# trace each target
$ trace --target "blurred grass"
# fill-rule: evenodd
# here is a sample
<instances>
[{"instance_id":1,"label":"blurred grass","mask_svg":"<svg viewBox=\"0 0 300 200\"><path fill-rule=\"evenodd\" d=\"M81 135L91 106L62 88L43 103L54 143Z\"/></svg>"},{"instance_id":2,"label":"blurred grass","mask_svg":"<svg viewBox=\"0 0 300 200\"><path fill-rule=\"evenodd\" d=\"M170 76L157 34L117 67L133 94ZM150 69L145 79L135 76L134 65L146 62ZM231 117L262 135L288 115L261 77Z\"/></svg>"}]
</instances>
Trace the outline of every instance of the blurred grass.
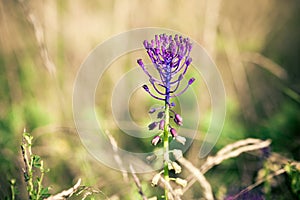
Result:
<instances>
[{"instance_id":1,"label":"blurred grass","mask_svg":"<svg viewBox=\"0 0 300 200\"><path fill-rule=\"evenodd\" d=\"M273 140L272 149L296 160L300 160L299 113L299 103L286 93L286 89L294 91L294 95L299 99L300 85L299 61L300 55L299 4L296 0L286 2L275 0L245 2L237 1L219 1L220 5L219 10L206 10L209 5L213 7L216 0L211 2L192 0L188 2L178 0L174 1L131 1L127 0L101 1L24 1L30 11L40 22L45 39L45 46L56 68L55 77L47 71L32 25L27 21L26 12L18 1L8 1L2 0L0 4L0 87L0 197L9 196L9 179L16 177L20 200L25 197L24 183L22 179L22 161L20 155L21 134L24 128L34 134L36 144L35 148L45 160L45 166L51 168L46 183L51 185L53 193L69 187L80 176L84 183L99 188L108 196L116 194L122 199L131 199L133 195L138 195L132 183L124 183L121 174L98 163L88 154L81 144L74 128L72 117L72 88L77 71L87 55L97 44L118 33L134 28L154 26L174 29L188 35L206 47L213 57L223 77L228 98L226 122L221 136L213 152L234 141L248 137L269 138ZM251 177L245 176L249 171L238 163L254 163L252 167L257 168L251 157L241 157L238 161L229 160L208 174L209 179L213 185L230 189L234 183L241 187L251 182ZM103 81L107 87L101 89L97 104L100 114L106 117L108 124L112 124L110 101L111 90L115 80L125 71L136 65L135 59L145 56L145 52L138 52L121 59L107 71ZM256 64L242 62L242 54L248 52L258 53L277 63L288 75L286 79L279 79ZM206 130L210 114L210 100L204 83L200 80L198 93L201 116L199 131L202 132ZM130 108L134 119L139 123L147 123L147 103L152 104L146 95L141 98L142 92L135 97L143 102L136 106L133 100ZM141 143L128 137L120 137L121 144L137 151L144 151L150 148L146 142ZM199 166L201 162L197 157L203 135L199 135L186 155ZM247 76L236 76L229 61L235 53L234 62L241 62ZM192 199L197 197L197 188L193 188L190 193L184 197ZM153 194L148 184L143 183L147 194ZM238 48L237 52L227 47L233 44ZM211 34L215 34L216 38L204 39ZM121 133L112 126L115 136ZM216 23L215 29L209 26L210 23ZM248 85L249 91L237 88L243 88ZM212 19L212 15L218 15L217 20ZM150 176L145 175L145 180L151 180ZM239 185L240 177L245 177ZM154 191L161 192L156 187Z\"/></svg>"}]
</instances>

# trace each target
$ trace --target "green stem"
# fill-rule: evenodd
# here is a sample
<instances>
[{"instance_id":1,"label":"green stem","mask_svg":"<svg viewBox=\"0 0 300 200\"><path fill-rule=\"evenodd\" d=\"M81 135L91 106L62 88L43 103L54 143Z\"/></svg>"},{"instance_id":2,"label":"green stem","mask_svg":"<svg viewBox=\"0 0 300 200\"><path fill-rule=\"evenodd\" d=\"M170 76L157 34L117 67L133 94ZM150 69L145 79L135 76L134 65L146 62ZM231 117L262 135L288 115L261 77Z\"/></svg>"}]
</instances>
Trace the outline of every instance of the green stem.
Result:
<instances>
[{"instance_id":1,"label":"green stem","mask_svg":"<svg viewBox=\"0 0 300 200\"><path fill-rule=\"evenodd\" d=\"M44 169L43 162L42 160L41 163L40 169L41 173L40 178L38 181L37 189L37 193L36 197L37 196L36 198L38 199L42 198L41 197L42 183L45 171Z\"/></svg>"},{"instance_id":2,"label":"green stem","mask_svg":"<svg viewBox=\"0 0 300 200\"><path fill-rule=\"evenodd\" d=\"M168 129L169 125L169 105L167 102L165 105L165 117L164 134L163 140L164 156L164 178L166 182L166 184L168 184L170 179L169 176L168 164L169 162L169 133ZM168 198L168 196L169 190L168 192L168 188L165 184L165 200L169 199Z\"/></svg>"},{"instance_id":3,"label":"green stem","mask_svg":"<svg viewBox=\"0 0 300 200\"><path fill-rule=\"evenodd\" d=\"M32 138L24 132L23 134L23 138L24 142L22 145L22 151L24 159L25 167L25 173L26 173L28 177L25 177L29 179L25 180L27 183L27 190L29 198L30 199L32 199L33 195L34 186L33 181L33 159L31 147L32 143Z\"/></svg>"},{"instance_id":4,"label":"green stem","mask_svg":"<svg viewBox=\"0 0 300 200\"><path fill-rule=\"evenodd\" d=\"M15 189L16 191L15 184L16 180L14 179L13 178L10 182L11 192L11 200L15 200Z\"/></svg>"}]
</instances>

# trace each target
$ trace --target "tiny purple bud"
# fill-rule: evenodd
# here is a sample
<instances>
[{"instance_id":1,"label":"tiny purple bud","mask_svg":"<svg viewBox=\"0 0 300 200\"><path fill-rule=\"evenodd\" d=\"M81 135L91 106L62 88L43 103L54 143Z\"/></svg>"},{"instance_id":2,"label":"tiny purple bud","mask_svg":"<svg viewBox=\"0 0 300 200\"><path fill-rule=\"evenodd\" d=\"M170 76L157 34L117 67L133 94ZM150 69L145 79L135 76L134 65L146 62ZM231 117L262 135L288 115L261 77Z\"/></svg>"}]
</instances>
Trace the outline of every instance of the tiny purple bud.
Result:
<instances>
[{"instance_id":1,"label":"tiny purple bud","mask_svg":"<svg viewBox=\"0 0 300 200\"><path fill-rule=\"evenodd\" d=\"M173 137L177 137L177 135L178 135L176 130L173 128L172 129L171 127L170 132L172 136Z\"/></svg>"},{"instance_id":2,"label":"tiny purple bud","mask_svg":"<svg viewBox=\"0 0 300 200\"><path fill-rule=\"evenodd\" d=\"M181 81L183 78L183 74L180 74L178 78L178 81Z\"/></svg>"},{"instance_id":3,"label":"tiny purple bud","mask_svg":"<svg viewBox=\"0 0 300 200\"><path fill-rule=\"evenodd\" d=\"M142 60L143 59L138 59L137 62L140 66L144 66L144 64Z\"/></svg>"},{"instance_id":4,"label":"tiny purple bud","mask_svg":"<svg viewBox=\"0 0 300 200\"><path fill-rule=\"evenodd\" d=\"M147 112L151 114L155 112L156 110L156 108L152 108Z\"/></svg>"},{"instance_id":5,"label":"tiny purple bud","mask_svg":"<svg viewBox=\"0 0 300 200\"><path fill-rule=\"evenodd\" d=\"M146 41L145 39L143 43L145 48L147 49L149 47L147 39Z\"/></svg>"},{"instance_id":6,"label":"tiny purple bud","mask_svg":"<svg viewBox=\"0 0 300 200\"><path fill-rule=\"evenodd\" d=\"M192 60L192 58L190 58L186 61L186 65L189 66L191 64Z\"/></svg>"},{"instance_id":7,"label":"tiny purple bud","mask_svg":"<svg viewBox=\"0 0 300 200\"><path fill-rule=\"evenodd\" d=\"M188 82L188 85L191 85L195 80L195 78L191 78Z\"/></svg>"},{"instance_id":8,"label":"tiny purple bud","mask_svg":"<svg viewBox=\"0 0 300 200\"><path fill-rule=\"evenodd\" d=\"M161 120L159 124L159 128L160 130L164 130L165 121L163 120Z\"/></svg>"},{"instance_id":9,"label":"tiny purple bud","mask_svg":"<svg viewBox=\"0 0 300 200\"><path fill-rule=\"evenodd\" d=\"M149 92L149 89L147 85L144 85L142 86L145 91L148 92Z\"/></svg>"},{"instance_id":10,"label":"tiny purple bud","mask_svg":"<svg viewBox=\"0 0 300 200\"><path fill-rule=\"evenodd\" d=\"M182 123L183 121L182 117L178 114L175 114L174 121L177 125L181 126L184 124Z\"/></svg>"},{"instance_id":11,"label":"tiny purple bud","mask_svg":"<svg viewBox=\"0 0 300 200\"><path fill-rule=\"evenodd\" d=\"M157 124L157 122L152 122L152 123L148 125L148 129L151 130L152 130L157 127L158 122Z\"/></svg>"},{"instance_id":12,"label":"tiny purple bud","mask_svg":"<svg viewBox=\"0 0 300 200\"><path fill-rule=\"evenodd\" d=\"M159 118L159 119L163 117L164 115L164 111L162 111L157 114L157 118Z\"/></svg>"},{"instance_id":13,"label":"tiny purple bud","mask_svg":"<svg viewBox=\"0 0 300 200\"><path fill-rule=\"evenodd\" d=\"M170 104L170 107L175 107L176 104L173 102Z\"/></svg>"},{"instance_id":14,"label":"tiny purple bud","mask_svg":"<svg viewBox=\"0 0 300 200\"><path fill-rule=\"evenodd\" d=\"M161 143L161 140L160 135L159 137L158 135L154 137L151 142L152 144L152 145L156 146L160 141Z\"/></svg>"}]
</instances>

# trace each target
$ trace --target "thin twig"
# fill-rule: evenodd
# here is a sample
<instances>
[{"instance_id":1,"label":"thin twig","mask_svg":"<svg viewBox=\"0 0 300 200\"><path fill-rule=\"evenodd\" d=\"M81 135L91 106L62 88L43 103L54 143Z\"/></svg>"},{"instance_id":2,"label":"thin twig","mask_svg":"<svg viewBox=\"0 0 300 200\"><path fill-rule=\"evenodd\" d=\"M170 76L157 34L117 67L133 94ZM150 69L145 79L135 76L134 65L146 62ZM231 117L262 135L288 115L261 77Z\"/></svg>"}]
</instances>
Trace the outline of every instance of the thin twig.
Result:
<instances>
[{"instance_id":1,"label":"thin twig","mask_svg":"<svg viewBox=\"0 0 300 200\"><path fill-rule=\"evenodd\" d=\"M141 196L143 200L148 200L144 193L143 192L141 184L139 179L136 175L136 173L132 165L130 165L130 169L135 183L139 191L139 193Z\"/></svg>"}]
</instances>

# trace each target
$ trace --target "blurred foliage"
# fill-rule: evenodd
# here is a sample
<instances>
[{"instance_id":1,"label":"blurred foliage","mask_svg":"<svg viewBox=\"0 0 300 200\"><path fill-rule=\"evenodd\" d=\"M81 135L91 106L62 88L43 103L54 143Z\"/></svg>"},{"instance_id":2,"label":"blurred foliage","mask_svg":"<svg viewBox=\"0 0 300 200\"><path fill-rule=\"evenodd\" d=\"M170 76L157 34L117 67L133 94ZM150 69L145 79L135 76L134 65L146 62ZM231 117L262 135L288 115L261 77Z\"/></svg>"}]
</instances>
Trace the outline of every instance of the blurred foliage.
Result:
<instances>
[{"instance_id":1,"label":"blurred foliage","mask_svg":"<svg viewBox=\"0 0 300 200\"><path fill-rule=\"evenodd\" d=\"M291 184L291 188L294 194L299 198L300 196L300 171L299 166L291 165L286 165L286 167L285 167L291 181L290 180Z\"/></svg>"},{"instance_id":2,"label":"blurred foliage","mask_svg":"<svg viewBox=\"0 0 300 200\"><path fill-rule=\"evenodd\" d=\"M100 191L97 199L127 199L138 198L138 193L133 182L125 180L122 174L99 163L83 147L76 132L72 117L72 89L80 64L94 47L111 36L130 29L152 26L174 29L193 38L205 47L216 63L224 80L227 96L227 115L223 131L212 153L216 152L227 144L243 138L252 137L272 140L272 150L295 160L300 160L300 110L299 106L300 80L299 66L300 60L300 29L299 2L274 0L244 2L236 0L230 1L213 0L209 1L192 0L188 2L177 0L158 1L119 0L107 1L102 0L85 2L77 0L51 1L25 0L23 5L18 1L1 0L0 5L0 134L0 198L11 195L12 187L18 187L17 200L26 198L26 186L22 176L23 163L20 148L23 128L33 133L35 145L32 149L43 158L45 165L51 169L45 178L45 185L51 185L49 193L55 193L67 188L80 177L85 185L92 186ZM136 59L145 56L145 52L140 51L124 56L113 64L99 83L101 90L97 92L96 105L100 115L120 145L134 151L150 151L152 147L144 140L133 139L122 134L114 123L111 111L111 93L116 80L135 65ZM257 156L246 154L234 160L228 160L213 169L206 175L213 187L214 192L220 199L252 183L263 163ZM284 181L277 180L278 184L270 185L270 190L278 199L299 197L299 172L291 166L287 177L282 177ZM200 121L199 132L203 133L208 127L211 109L209 93L200 75L196 74L198 82L196 95L199 99ZM139 124L147 124L150 120L147 115L148 105L155 104L144 93L137 91L129 106L134 120ZM199 133L190 149L186 154L187 158L199 167L203 161L197 158L204 135ZM250 52L259 54L279 66L286 76L277 76L274 66L251 57L245 61L245 55ZM34 15L40 24L44 35L44 46L37 41L35 28L28 20L28 14ZM151 175L143 174L142 186L148 196L163 192L160 188L150 188ZM197 199L202 197L199 186L194 186L184 195L184 199ZM54 64L56 72L52 74L49 70L42 55L43 47L47 50L49 56ZM245 76L234 74L240 67L244 69ZM287 182L291 183L290 188L282 186ZM234 67L235 62L242 64ZM15 184L9 184L15 178Z\"/></svg>"}]
</instances>

